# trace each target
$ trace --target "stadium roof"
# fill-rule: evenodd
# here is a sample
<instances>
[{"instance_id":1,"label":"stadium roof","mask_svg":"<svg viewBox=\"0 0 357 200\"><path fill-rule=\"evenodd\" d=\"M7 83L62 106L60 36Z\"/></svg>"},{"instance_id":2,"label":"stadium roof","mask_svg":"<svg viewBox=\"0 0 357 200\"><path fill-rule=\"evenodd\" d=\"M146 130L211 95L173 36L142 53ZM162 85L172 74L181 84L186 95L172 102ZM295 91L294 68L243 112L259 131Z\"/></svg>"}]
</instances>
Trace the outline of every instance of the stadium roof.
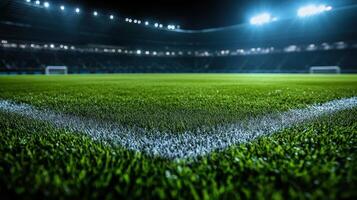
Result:
<instances>
[{"instance_id":1,"label":"stadium roof","mask_svg":"<svg viewBox=\"0 0 357 200\"><path fill-rule=\"evenodd\" d=\"M332 4L333 9L328 12L306 19L300 19L296 12L299 7L294 4L290 5L294 10L284 10L284 15L275 11L271 11L274 23L270 23L262 26L254 26L248 23L244 23L227 27L190 31L182 29L171 30L165 27L161 28L155 27L151 21L150 26L146 26L144 19L138 24L139 17L130 17L132 22L128 22L128 16L114 12L103 11L102 9L95 9L100 16L96 16L94 10L85 6L77 6L73 3L61 3L64 1L44 1L40 1L39 6L34 5L37 1L17 0L5 0L0 2L0 36L4 39L12 39L57 42L84 43L92 43L112 45L174 45L193 46L234 45L238 44L242 46L248 44L261 45L270 44L274 42L279 44L288 41L304 42L315 41L327 42L331 40L337 41L342 40L356 40L357 29L354 24L354 20L357 16L357 6L351 6ZM275 15L278 16L279 20L274 21ZM45 2L49 2L49 5L45 6Z\"/></svg>"},{"instance_id":2,"label":"stadium roof","mask_svg":"<svg viewBox=\"0 0 357 200\"><path fill-rule=\"evenodd\" d=\"M65 2L71 5L80 5L88 9L95 9L104 10L136 18L151 20L158 20L166 24L170 24L171 23L180 25L186 29L195 30L215 28L219 27L230 26L247 22L252 15L263 11L276 12L280 15L286 14L283 12L295 12L296 8L305 4L316 3L323 3L338 7L346 6L357 3L353 0L301 0L297 1L275 0L218 0L207 0L203 1L197 0L151 0L149 1L135 0L60 0L61 2Z\"/></svg>"}]
</instances>

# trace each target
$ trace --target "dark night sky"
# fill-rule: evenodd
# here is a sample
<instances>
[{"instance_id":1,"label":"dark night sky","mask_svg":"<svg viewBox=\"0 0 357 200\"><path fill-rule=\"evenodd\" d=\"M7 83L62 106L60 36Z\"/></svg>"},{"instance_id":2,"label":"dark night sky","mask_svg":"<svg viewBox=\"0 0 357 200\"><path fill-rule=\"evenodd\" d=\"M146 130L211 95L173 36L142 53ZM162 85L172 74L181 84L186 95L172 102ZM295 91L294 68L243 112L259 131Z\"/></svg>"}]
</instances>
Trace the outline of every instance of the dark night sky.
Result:
<instances>
[{"instance_id":1,"label":"dark night sky","mask_svg":"<svg viewBox=\"0 0 357 200\"><path fill-rule=\"evenodd\" d=\"M315 2L317 1L327 3L335 6L336 5L350 4L357 1L357 0L272 0L204 0L200 1L196 0L154 0L150 1L129 0L55 0L58 2L65 2L74 6L80 6L88 10L98 9L100 11L108 13L112 12L120 16L137 18L143 20L154 20L166 24L177 24L186 29L198 29L218 27L232 25L246 22L253 14L265 11L269 11L283 15L286 12L295 13L298 6L303 5L307 2Z\"/></svg>"}]
</instances>

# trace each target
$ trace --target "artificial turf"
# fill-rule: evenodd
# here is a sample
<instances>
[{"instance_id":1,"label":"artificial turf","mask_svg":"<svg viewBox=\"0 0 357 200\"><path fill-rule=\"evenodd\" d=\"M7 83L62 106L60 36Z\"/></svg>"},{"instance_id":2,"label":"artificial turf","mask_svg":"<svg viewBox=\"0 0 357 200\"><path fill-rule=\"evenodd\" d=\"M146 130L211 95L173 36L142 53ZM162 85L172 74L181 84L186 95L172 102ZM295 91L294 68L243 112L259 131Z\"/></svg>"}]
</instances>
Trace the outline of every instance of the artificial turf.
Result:
<instances>
[{"instance_id":1,"label":"artificial turf","mask_svg":"<svg viewBox=\"0 0 357 200\"><path fill-rule=\"evenodd\" d=\"M136 126L149 129L158 129L175 132L195 129L203 126L210 127L235 122L242 119L269 113L303 107L316 103L320 103L340 98L357 96L357 76L353 75L336 76L300 75L235 75L225 74L221 75L213 74L203 75L193 74L185 74L181 75L173 74L128 75L88 75L66 76L18 76L0 77L0 99L12 100L16 102L26 103L41 108L48 108L60 112L108 121L113 121L125 126L131 127Z\"/></svg>"},{"instance_id":2,"label":"artificial turf","mask_svg":"<svg viewBox=\"0 0 357 200\"><path fill-rule=\"evenodd\" d=\"M339 112L332 116L326 116L312 122L285 130L268 137L263 137L250 143L237 145L195 160L174 161L145 155L93 141L88 137L78 133L72 133L57 129L43 122L30 120L17 115L0 112L0 195L8 195L25 198L42 197L100 198L123 197L127 199L153 199L172 198L191 199L272 198L277 199L308 198L319 199L356 198L357 167L357 130L356 109ZM252 116L298 108L339 98L357 96L357 75L334 76L296 75L229 75L225 74L193 75L150 75L93 75L71 76L18 76L0 77L0 99L30 104L40 109L47 108L60 112L108 121L113 121L128 127L136 126L151 129L160 129L176 133L181 131L236 122Z\"/></svg>"}]
</instances>

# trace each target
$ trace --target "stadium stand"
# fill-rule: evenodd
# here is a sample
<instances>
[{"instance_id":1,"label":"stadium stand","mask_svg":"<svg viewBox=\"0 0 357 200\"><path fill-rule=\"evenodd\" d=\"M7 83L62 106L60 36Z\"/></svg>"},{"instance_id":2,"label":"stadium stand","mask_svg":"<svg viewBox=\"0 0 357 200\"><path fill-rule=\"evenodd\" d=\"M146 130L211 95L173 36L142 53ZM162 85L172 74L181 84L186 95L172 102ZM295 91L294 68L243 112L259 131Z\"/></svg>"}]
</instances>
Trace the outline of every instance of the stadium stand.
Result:
<instances>
[{"instance_id":1,"label":"stadium stand","mask_svg":"<svg viewBox=\"0 0 357 200\"><path fill-rule=\"evenodd\" d=\"M357 32L352 20L344 19L357 17L357 8L339 9L319 17L303 21L298 21L291 19L272 23L265 27L253 27L249 24L245 24L229 27L205 30L198 30L170 29L127 23L129 19L121 21L99 19L84 13L78 14L65 14L58 10L44 10L40 8L30 6L23 1L15 0L5 0L0 3L0 73L10 74L17 73L43 74L47 65L67 66L70 73L132 73L155 72L167 73L172 72L268 72L291 73L305 73L309 71L310 66L340 66L343 73L352 73L357 72L356 68L357 44L355 36Z\"/></svg>"},{"instance_id":2,"label":"stadium stand","mask_svg":"<svg viewBox=\"0 0 357 200\"><path fill-rule=\"evenodd\" d=\"M39 50L0 50L0 73L44 73L47 65L69 66L69 73L117 73L166 72L266 72L295 73L304 73L308 71L310 66L330 66L328 65L340 66L344 73L355 72L355 58L357 55L357 49L351 50L336 50L330 51L308 52L281 53L254 55L224 56L199 57L193 56L178 56L172 57L166 56L162 57L129 55L119 55L111 53L99 53L79 52L61 51Z\"/></svg>"}]
</instances>

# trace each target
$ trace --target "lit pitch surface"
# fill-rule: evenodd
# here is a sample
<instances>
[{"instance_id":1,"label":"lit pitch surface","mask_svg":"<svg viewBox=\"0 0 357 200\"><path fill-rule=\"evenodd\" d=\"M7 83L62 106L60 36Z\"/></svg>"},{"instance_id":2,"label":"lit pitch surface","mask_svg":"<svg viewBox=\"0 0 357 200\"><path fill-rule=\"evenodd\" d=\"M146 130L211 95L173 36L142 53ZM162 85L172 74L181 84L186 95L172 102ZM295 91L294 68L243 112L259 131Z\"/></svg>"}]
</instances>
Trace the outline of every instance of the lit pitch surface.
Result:
<instances>
[{"instance_id":1,"label":"lit pitch surface","mask_svg":"<svg viewBox=\"0 0 357 200\"><path fill-rule=\"evenodd\" d=\"M23 104L17 104L7 101L0 101L0 110L2 111L27 117L33 120L39 120L47 122L58 128L66 129L72 132L79 132L84 133L93 139L115 145L119 145L130 150L141 152L153 156L159 156L164 158L173 159L193 158L206 155L215 150L222 150L235 144L251 141L259 137L266 135L306 122L313 120L325 115L330 115L339 111L351 109L357 106L357 97L353 97L327 102L323 104L310 106L304 109L296 109L281 113L278 113L257 118L248 119L243 122L223 126L212 129L208 133L199 129L193 132L189 131L175 134L157 131L153 130L149 131L137 128L125 128L113 123L102 122L53 112L49 110L40 111L29 105Z\"/></svg>"}]
</instances>

